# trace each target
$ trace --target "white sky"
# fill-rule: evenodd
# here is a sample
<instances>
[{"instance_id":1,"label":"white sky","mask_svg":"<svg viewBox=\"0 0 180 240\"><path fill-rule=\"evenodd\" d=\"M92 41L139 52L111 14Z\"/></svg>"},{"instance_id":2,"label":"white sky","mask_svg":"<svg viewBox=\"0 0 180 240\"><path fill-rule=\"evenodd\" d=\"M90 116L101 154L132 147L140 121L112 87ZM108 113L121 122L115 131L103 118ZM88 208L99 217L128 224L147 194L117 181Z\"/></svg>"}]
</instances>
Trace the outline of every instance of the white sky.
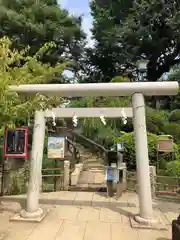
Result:
<instances>
[{"instance_id":1,"label":"white sky","mask_svg":"<svg viewBox=\"0 0 180 240\"><path fill-rule=\"evenodd\" d=\"M90 29L91 29L92 25L92 18L90 12L89 4L89 0L58 0L59 4L64 8L68 9L68 11L72 14L79 15L83 14L84 17L83 18L82 26L87 35L88 43L89 46L92 46L93 44L93 42L91 38L92 37Z\"/></svg>"}]
</instances>

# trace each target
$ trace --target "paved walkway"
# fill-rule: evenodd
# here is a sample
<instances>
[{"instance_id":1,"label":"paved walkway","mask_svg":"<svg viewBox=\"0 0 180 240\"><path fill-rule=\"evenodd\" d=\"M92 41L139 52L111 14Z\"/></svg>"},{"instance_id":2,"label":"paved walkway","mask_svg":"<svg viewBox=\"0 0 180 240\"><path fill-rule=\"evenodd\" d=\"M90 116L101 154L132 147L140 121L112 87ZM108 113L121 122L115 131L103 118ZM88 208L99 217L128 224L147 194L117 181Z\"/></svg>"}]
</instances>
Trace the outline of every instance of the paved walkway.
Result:
<instances>
[{"instance_id":1,"label":"paved walkway","mask_svg":"<svg viewBox=\"0 0 180 240\"><path fill-rule=\"evenodd\" d=\"M53 193L47 193L41 194L40 202L42 207L50 209L49 213L41 223L10 222L8 219L21 209L21 206L24 207L25 200L25 196L12 196L0 198L1 202L0 207L0 239L11 240L39 240L37 239L47 240L122 240L171 240L171 223L172 219L175 219L180 211L180 204L158 201L154 203L155 214L161 217L168 228L168 231L163 231L139 229L132 229L129 220L130 213L138 213L138 202L137 195L133 193L126 193L117 201L114 199L109 199L104 196L97 193L73 192L57 192Z\"/></svg>"}]
</instances>

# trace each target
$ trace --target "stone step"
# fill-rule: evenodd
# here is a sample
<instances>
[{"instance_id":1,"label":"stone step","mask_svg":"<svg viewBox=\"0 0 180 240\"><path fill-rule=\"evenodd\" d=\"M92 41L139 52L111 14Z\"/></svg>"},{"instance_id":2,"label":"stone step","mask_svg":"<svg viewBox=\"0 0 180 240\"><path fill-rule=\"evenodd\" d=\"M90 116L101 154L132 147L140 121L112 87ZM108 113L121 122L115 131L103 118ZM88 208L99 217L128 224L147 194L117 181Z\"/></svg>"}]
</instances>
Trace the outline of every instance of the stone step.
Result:
<instances>
[{"instance_id":1,"label":"stone step","mask_svg":"<svg viewBox=\"0 0 180 240\"><path fill-rule=\"evenodd\" d=\"M82 171L80 174L80 175L79 179L78 184L103 184L105 181L105 172L103 171L97 171L97 168L96 171L89 171L91 170L86 171Z\"/></svg>"},{"instance_id":2,"label":"stone step","mask_svg":"<svg viewBox=\"0 0 180 240\"><path fill-rule=\"evenodd\" d=\"M95 166L83 166L83 170L86 171L91 171L95 170L95 171L99 170L97 171L105 171L105 167L103 166L97 166L99 167Z\"/></svg>"},{"instance_id":3,"label":"stone step","mask_svg":"<svg viewBox=\"0 0 180 240\"><path fill-rule=\"evenodd\" d=\"M90 165L92 166L88 166L88 169L86 168L87 166L85 166L86 170L84 168L83 171L90 171L97 170L103 172L105 172L106 168L105 167L100 165L101 166L95 165Z\"/></svg>"},{"instance_id":4,"label":"stone step","mask_svg":"<svg viewBox=\"0 0 180 240\"><path fill-rule=\"evenodd\" d=\"M105 183L101 184L97 184L93 183L95 184L89 183L81 183L83 184L79 184L75 187L84 188L91 188L95 189L100 188L106 188L106 184Z\"/></svg>"},{"instance_id":5,"label":"stone step","mask_svg":"<svg viewBox=\"0 0 180 240\"><path fill-rule=\"evenodd\" d=\"M98 162L90 163L91 164L84 162L83 163L84 167L88 167L86 166L90 167L94 167L99 168L97 167L103 168L101 167L105 168L106 167L102 164Z\"/></svg>"},{"instance_id":6,"label":"stone step","mask_svg":"<svg viewBox=\"0 0 180 240\"><path fill-rule=\"evenodd\" d=\"M99 162L89 162L91 163L87 162L83 162L82 160L84 166L87 167L85 166L94 167L98 167L96 168L100 167L104 167L104 165Z\"/></svg>"},{"instance_id":7,"label":"stone step","mask_svg":"<svg viewBox=\"0 0 180 240\"><path fill-rule=\"evenodd\" d=\"M105 166L98 162L93 162L89 163L87 162L83 162L84 166L87 167L85 166L94 167L98 167L96 168L100 167L104 167Z\"/></svg>"},{"instance_id":8,"label":"stone step","mask_svg":"<svg viewBox=\"0 0 180 240\"><path fill-rule=\"evenodd\" d=\"M104 161L98 154L90 152L89 149L84 148L83 150L79 144L80 153L81 157L81 161L83 164L83 170L80 174L78 183L76 187L82 189L91 189L104 188L105 186L105 166L103 165Z\"/></svg>"},{"instance_id":9,"label":"stone step","mask_svg":"<svg viewBox=\"0 0 180 240\"><path fill-rule=\"evenodd\" d=\"M81 158L85 160L83 161L87 161L92 162L90 161L94 162L95 161L96 162L102 160L98 158L94 158L90 157L86 158L83 157Z\"/></svg>"},{"instance_id":10,"label":"stone step","mask_svg":"<svg viewBox=\"0 0 180 240\"><path fill-rule=\"evenodd\" d=\"M86 184L84 185L70 186L69 189L69 191L74 191L89 192L105 192L105 193L107 192L107 188L106 186L98 185L88 185Z\"/></svg>"}]
</instances>

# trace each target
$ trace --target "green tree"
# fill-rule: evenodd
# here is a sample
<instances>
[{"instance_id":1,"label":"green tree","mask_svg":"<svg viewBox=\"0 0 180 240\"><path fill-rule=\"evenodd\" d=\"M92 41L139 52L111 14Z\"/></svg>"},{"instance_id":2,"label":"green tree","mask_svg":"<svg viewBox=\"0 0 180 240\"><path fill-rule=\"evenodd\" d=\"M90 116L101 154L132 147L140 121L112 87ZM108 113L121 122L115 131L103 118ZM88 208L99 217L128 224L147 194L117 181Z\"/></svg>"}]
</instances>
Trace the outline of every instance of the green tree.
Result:
<instances>
[{"instance_id":1,"label":"green tree","mask_svg":"<svg viewBox=\"0 0 180 240\"><path fill-rule=\"evenodd\" d=\"M171 81L176 81L180 82L180 64L177 64L173 66L170 70L168 74L168 80ZM180 108L180 93L176 96L166 97L169 101L170 102L171 110L178 109ZM162 77L159 79L162 80Z\"/></svg>"},{"instance_id":2,"label":"green tree","mask_svg":"<svg viewBox=\"0 0 180 240\"><path fill-rule=\"evenodd\" d=\"M62 102L62 99L54 97L50 98L40 94L36 94L35 96L20 96L15 92L12 91L8 88L12 85L27 84L36 84L47 83L51 79L56 79L55 74L63 72L68 63L61 63L57 64L53 67L48 64L44 64L40 61L38 59L43 53L56 45L53 43L46 44L33 56L28 56L27 54L28 48L20 51L16 50L12 50L12 42L8 38L4 37L0 39L0 122L2 127L5 124L14 124L17 119L27 119L33 114L34 110L39 109L45 109L52 106L52 104L58 104ZM14 63L21 61L24 63L17 67L14 67Z\"/></svg>"},{"instance_id":3,"label":"green tree","mask_svg":"<svg viewBox=\"0 0 180 240\"><path fill-rule=\"evenodd\" d=\"M165 72L170 71L168 70L180 60L176 58L180 52L180 37L179 33L180 23L180 4L179 0L154 0L150 1L144 0L125 0L94 0L91 4L91 8L93 19L93 30L92 30L95 41L95 49L93 50L95 53L92 58L93 64L97 66L104 76L103 81L108 81L113 77L122 73L132 72L137 69L135 65L136 61L143 58L149 60L148 67L148 81L155 81Z\"/></svg>"},{"instance_id":4,"label":"green tree","mask_svg":"<svg viewBox=\"0 0 180 240\"><path fill-rule=\"evenodd\" d=\"M180 161L179 159L176 161L172 161L167 164L166 171L168 174L168 175L173 176L175 176L180 177Z\"/></svg>"},{"instance_id":5,"label":"green tree","mask_svg":"<svg viewBox=\"0 0 180 240\"><path fill-rule=\"evenodd\" d=\"M32 55L36 53L40 47L41 47L47 42L54 42L57 44L55 46L45 52L41 58L44 62L48 62L53 65L66 59L70 60L74 60L74 68L77 72L76 63L81 55L82 53L85 42L85 35L81 28L81 17L76 17L70 16L67 10L60 8L56 0L13 0L15 1L7 0L0 0L0 37L7 36L11 39L13 48L14 47L17 49L22 49L31 46L29 54Z\"/></svg>"},{"instance_id":6,"label":"green tree","mask_svg":"<svg viewBox=\"0 0 180 240\"><path fill-rule=\"evenodd\" d=\"M166 124L169 124L168 119L169 115L168 111L162 111L164 110L158 111L147 107L147 111L146 112L147 116L146 119L147 127L147 131L156 134L161 134L166 133Z\"/></svg>"}]
</instances>

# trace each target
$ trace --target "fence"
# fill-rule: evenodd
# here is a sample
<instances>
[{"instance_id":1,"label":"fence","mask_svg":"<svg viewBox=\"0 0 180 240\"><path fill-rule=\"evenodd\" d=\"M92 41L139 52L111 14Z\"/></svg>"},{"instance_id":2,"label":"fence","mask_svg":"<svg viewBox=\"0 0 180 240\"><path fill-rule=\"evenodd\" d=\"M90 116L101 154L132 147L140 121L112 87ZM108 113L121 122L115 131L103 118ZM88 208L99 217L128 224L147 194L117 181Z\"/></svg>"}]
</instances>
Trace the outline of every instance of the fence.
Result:
<instances>
[{"instance_id":1,"label":"fence","mask_svg":"<svg viewBox=\"0 0 180 240\"><path fill-rule=\"evenodd\" d=\"M132 191L136 191L137 189L137 176L136 172L131 171L127 171L126 175L127 177L127 190Z\"/></svg>"},{"instance_id":2,"label":"fence","mask_svg":"<svg viewBox=\"0 0 180 240\"><path fill-rule=\"evenodd\" d=\"M80 154L78 149L75 143L74 143L69 139L67 139L67 143L69 155L64 160L50 159L48 161L48 165L46 169L45 166L42 170L42 180L41 189L43 192L56 191L67 190L70 184L70 174L74 171L75 165L79 162ZM29 177L29 160L24 165L24 161L18 166L18 160L14 161L12 166L12 159L6 159L0 168L0 191L1 195L23 194L27 192L28 181Z\"/></svg>"},{"instance_id":3,"label":"fence","mask_svg":"<svg viewBox=\"0 0 180 240\"><path fill-rule=\"evenodd\" d=\"M162 176L157 175L156 178L155 182L156 188L156 195L159 196L180 198L180 177Z\"/></svg>"},{"instance_id":4,"label":"fence","mask_svg":"<svg viewBox=\"0 0 180 240\"><path fill-rule=\"evenodd\" d=\"M71 162L67 160L63 161L62 162L61 167L52 168L48 168L42 169L42 191L44 192L48 192L65 190L69 190L69 189L71 182L71 173L72 171L71 166Z\"/></svg>"},{"instance_id":5,"label":"fence","mask_svg":"<svg viewBox=\"0 0 180 240\"><path fill-rule=\"evenodd\" d=\"M16 195L20 194L27 193L28 188L29 174L29 164L25 164L23 167L16 169L10 169L6 168L6 165L3 165L0 169L0 190L1 196L4 195ZM68 190L70 183L70 161L62 161L60 166L52 168L46 168L42 169L42 176L41 191L46 192L55 191Z\"/></svg>"},{"instance_id":6,"label":"fence","mask_svg":"<svg viewBox=\"0 0 180 240\"><path fill-rule=\"evenodd\" d=\"M0 178L1 196L4 195L16 195L20 194L27 193L29 177L29 169L27 168L19 168L21 169L11 170L0 169ZM64 190L64 173L62 168L48 168L46 169L42 169L42 185L41 189L43 192L56 191Z\"/></svg>"},{"instance_id":7,"label":"fence","mask_svg":"<svg viewBox=\"0 0 180 240\"><path fill-rule=\"evenodd\" d=\"M68 138L67 139L67 146L68 150L71 155L70 168L70 172L72 173L74 171L75 167L75 165L79 163L80 159L81 155L80 157L80 152L77 146L77 144Z\"/></svg>"},{"instance_id":8,"label":"fence","mask_svg":"<svg viewBox=\"0 0 180 240\"><path fill-rule=\"evenodd\" d=\"M4 169L3 165L2 168L0 170L0 174L1 180L0 178L1 195L11 195L22 194L27 192L28 181L29 177L29 173L27 168L26 167L18 169Z\"/></svg>"},{"instance_id":9,"label":"fence","mask_svg":"<svg viewBox=\"0 0 180 240\"><path fill-rule=\"evenodd\" d=\"M44 192L48 192L64 190L64 169L60 168L45 168L47 169L42 169L42 191Z\"/></svg>"},{"instance_id":10,"label":"fence","mask_svg":"<svg viewBox=\"0 0 180 240\"><path fill-rule=\"evenodd\" d=\"M156 175L155 171L155 167L150 166L150 174L151 186L153 197L164 197L176 199L180 199L180 177L163 176L157 175ZM136 191L137 193L138 184L137 179L137 175L135 171L127 171L127 190L132 191Z\"/></svg>"}]
</instances>

